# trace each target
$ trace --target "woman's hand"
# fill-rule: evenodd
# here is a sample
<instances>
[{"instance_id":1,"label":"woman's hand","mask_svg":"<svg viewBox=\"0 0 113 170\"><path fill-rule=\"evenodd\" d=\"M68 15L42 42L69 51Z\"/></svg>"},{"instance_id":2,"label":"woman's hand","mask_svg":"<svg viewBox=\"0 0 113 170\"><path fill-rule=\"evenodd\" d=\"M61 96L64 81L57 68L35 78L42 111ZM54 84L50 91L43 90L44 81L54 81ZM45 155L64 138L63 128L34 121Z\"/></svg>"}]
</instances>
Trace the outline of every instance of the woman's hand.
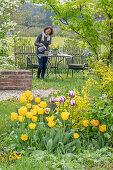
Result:
<instances>
[{"instance_id":1,"label":"woman's hand","mask_svg":"<svg viewBox=\"0 0 113 170\"><path fill-rule=\"evenodd\" d=\"M39 46L43 46L43 43L40 43Z\"/></svg>"}]
</instances>

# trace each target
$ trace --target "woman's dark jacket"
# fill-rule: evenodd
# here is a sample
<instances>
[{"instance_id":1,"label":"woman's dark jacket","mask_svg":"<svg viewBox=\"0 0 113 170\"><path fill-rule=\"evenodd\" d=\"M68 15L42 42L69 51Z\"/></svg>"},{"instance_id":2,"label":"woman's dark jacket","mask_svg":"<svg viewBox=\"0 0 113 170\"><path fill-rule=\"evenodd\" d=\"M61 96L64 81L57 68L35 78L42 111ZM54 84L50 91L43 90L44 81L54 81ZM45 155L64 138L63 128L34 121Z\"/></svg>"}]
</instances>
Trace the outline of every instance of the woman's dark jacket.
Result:
<instances>
[{"instance_id":1,"label":"woman's dark jacket","mask_svg":"<svg viewBox=\"0 0 113 170\"><path fill-rule=\"evenodd\" d=\"M49 46L51 43L51 38L50 36L50 41L47 41L47 37L44 36L44 41L42 41L42 33L40 34L39 35L36 40L34 44L36 46L37 46L36 50L36 54L44 54L44 51L43 52L39 52L38 49L40 47L39 44L41 43L45 45L46 46L46 50L45 51L48 51L49 50Z\"/></svg>"}]
</instances>

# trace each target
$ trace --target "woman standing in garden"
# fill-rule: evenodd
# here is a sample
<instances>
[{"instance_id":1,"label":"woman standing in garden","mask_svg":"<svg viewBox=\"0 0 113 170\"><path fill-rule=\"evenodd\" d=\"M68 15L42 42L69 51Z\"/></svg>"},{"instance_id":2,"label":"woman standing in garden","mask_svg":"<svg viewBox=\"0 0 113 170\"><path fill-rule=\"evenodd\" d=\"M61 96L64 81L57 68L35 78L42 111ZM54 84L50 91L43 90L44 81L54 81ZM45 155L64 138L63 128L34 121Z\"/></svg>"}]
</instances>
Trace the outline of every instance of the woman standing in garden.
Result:
<instances>
[{"instance_id":1,"label":"woman standing in garden","mask_svg":"<svg viewBox=\"0 0 113 170\"><path fill-rule=\"evenodd\" d=\"M40 57L39 54L43 54L46 52L44 51L49 51L49 46L51 43L51 36L53 33L53 28L50 26L46 26L48 27L45 27L43 32L40 34L39 35L36 40L34 44L36 47L37 45L37 49L36 51L38 59L39 64L37 74L37 79L40 78L40 74L41 74L41 78L44 78L45 73L47 66L48 57L43 57L45 56Z\"/></svg>"}]
</instances>

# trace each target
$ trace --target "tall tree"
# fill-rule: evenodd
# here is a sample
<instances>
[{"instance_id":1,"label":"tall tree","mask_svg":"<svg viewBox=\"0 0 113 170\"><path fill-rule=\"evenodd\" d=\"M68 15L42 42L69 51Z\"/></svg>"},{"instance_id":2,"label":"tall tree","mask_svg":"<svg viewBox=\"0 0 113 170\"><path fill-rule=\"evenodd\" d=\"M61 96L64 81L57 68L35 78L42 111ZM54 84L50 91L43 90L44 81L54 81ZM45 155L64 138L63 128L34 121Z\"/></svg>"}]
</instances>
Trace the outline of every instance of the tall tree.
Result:
<instances>
[{"instance_id":1,"label":"tall tree","mask_svg":"<svg viewBox=\"0 0 113 170\"><path fill-rule=\"evenodd\" d=\"M111 0L99 0L96 2L95 0L94 4L94 8L93 10L100 19L104 17L106 19L104 20L100 20L99 23L97 19L96 28L98 25L98 28L100 32L100 37L102 41L102 44L105 44L107 48L108 53L107 53L106 57L107 63L108 66L109 64L109 62L112 61L113 57L113 1Z\"/></svg>"},{"instance_id":2,"label":"tall tree","mask_svg":"<svg viewBox=\"0 0 113 170\"><path fill-rule=\"evenodd\" d=\"M62 30L72 31L72 32L76 33L79 37L83 39L83 41L87 43L92 51L94 52L96 58L98 59L99 55L99 49L101 44L105 44L107 51L107 55L106 57L108 66L113 54L113 17L112 19L113 13L113 2L110 0L68 0L64 3L60 3L58 0L31 0L31 2L36 3L41 3L45 9L50 10L55 12L55 17L53 18L52 16L52 20L54 20L56 24L60 26ZM105 20L102 20L104 16Z\"/></svg>"}]
</instances>

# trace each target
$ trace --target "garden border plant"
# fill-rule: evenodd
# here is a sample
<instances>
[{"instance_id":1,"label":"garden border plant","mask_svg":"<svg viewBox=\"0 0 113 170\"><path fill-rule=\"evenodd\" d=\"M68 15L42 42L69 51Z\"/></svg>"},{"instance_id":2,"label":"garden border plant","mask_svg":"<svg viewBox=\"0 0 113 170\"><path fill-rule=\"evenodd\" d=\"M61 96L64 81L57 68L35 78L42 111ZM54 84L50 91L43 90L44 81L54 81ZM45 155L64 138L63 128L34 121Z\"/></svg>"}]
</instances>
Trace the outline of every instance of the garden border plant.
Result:
<instances>
[{"instance_id":1,"label":"garden border plant","mask_svg":"<svg viewBox=\"0 0 113 170\"><path fill-rule=\"evenodd\" d=\"M105 124L106 115L101 121L101 116L100 118L97 110L97 116L93 116L93 113L90 113L92 105L92 101L94 102L94 97L93 100L89 99L90 88L92 85L97 86L100 90L100 87L96 81L92 79L89 79L86 86L82 89L83 95L81 97L79 92L75 90L68 93L70 94L66 94L66 97L62 96L57 96L55 100L54 96L50 98L50 102L43 101L37 96L34 101L30 91L26 91L20 98L20 102L25 105L18 109L18 114L14 112L11 115L11 119L13 123L13 135L11 134L12 141L15 140L15 144L11 145L16 149L20 151L21 150L31 148L46 150L50 152L62 152L60 153L74 152L78 150L95 147L93 148L98 149L106 145L108 146L112 145L111 134L110 136L108 132L104 133L109 129L110 125L109 126ZM111 122L108 117L107 123ZM14 137L17 136L17 139ZM112 128L111 133L112 135Z\"/></svg>"}]
</instances>

